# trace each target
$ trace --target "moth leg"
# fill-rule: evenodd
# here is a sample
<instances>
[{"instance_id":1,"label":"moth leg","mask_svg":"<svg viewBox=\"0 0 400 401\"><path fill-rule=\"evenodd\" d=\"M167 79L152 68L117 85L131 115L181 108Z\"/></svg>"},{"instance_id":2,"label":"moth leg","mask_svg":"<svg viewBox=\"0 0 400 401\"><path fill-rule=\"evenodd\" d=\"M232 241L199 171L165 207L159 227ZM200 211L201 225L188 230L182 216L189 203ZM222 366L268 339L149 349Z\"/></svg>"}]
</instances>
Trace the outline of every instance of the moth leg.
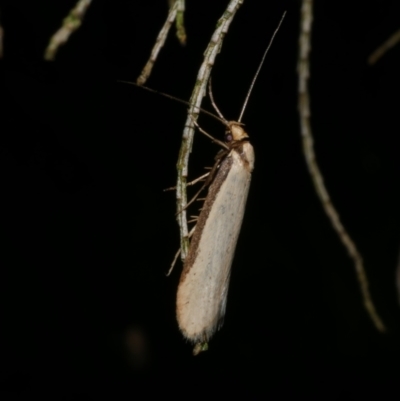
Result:
<instances>
[{"instance_id":1,"label":"moth leg","mask_svg":"<svg viewBox=\"0 0 400 401\"><path fill-rule=\"evenodd\" d=\"M174 267L179 256L181 252L181 248L179 248L175 255L170 267L170 268L166 274L167 278L170 275ZM188 235L188 239L189 237L190 239L193 234L196 226L194 226L191 230Z\"/></svg>"},{"instance_id":2,"label":"moth leg","mask_svg":"<svg viewBox=\"0 0 400 401\"><path fill-rule=\"evenodd\" d=\"M225 143L214 138L200 127L196 121L191 117L194 124L199 130L202 133L208 137L213 141L225 149L218 153L216 157L216 161L214 165L211 169L210 172L205 174L187 185L192 185L200 180L205 177L206 177L205 183L203 185L200 189L194 196L186 205L183 209L179 210L176 214L177 215L183 211L196 200L199 195L203 190L205 188L211 183L217 170L219 166L220 161L225 155L229 153L230 149ZM169 189L176 189L176 187L168 188Z\"/></svg>"},{"instance_id":3,"label":"moth leg","mask_svg":"<svg viewBox=\"0 0 400 401\"><path fill-rule=\"evenodd\" d=\"M212 91L211 76L209 79L209 83L208 87L210 99L213 107L219 116L219 117L225 121L227 121L222 114L218 108L214 100Z\"/></svg>"},{"instance_id":4,"label":"moth leg","mask_svg":"<svg viewBox=\"0 0 400 401\"><path fill-rule=\"evenodd\" d=\"M205 178L209 176L210 172L208 172L206 173L194 180L186 184L187 186L191 186L195 184L200 181L205 180Z\"/></svg>"},{"instance_id":5,"label":"moth leg","mask_svg":"<svg viewBox=\"0 0 400 401\"><path fill-rule=\"evenodd\" d=\"M215 138L211 135L201 128L191 115L190 116L194 124L199 130L199 131L210 139L214 142L218 144L222 147L228 150L229 150L229 147L223 142Z\"/></svg>"},{"instance_id":6,"label":"moth leg","mask_svg":"<svg viewBox=\"0 0 400 401\"><path fill-rule=\"evenodd\" d=\"M195 222L197 222L199 216L190 216L191 220L188 221L189 224Z\"/></svg>"},{"instance_id":7,"label":"moth leg","mask_svg":"<svg viewBox=\"0 0 400 401\"><path fill-rule=\"evenodd\" d=\"M187 186L191 186L196 184L196 183L200 181L205 180L205 179L210 173L208 172L194 180L186 184ZM174 187L170 187L163 190L165 191L176 190L176 186L172 186Z\"/></svg>"},{"instance_id":8,"label":"moth leg","mask_svg":"<svg viewBox=\"0 0 400 401\"><path fill-rule=\"evenodd\" d=\"M176 214L177 215L188 208L198 197L203 190L211 183L220 164L220 160L218 159L215 163L213 167L207 175L207 176L204 183L198 191L186 205L183 209L179 210Z\"/></svg>"},{"instance_id":9,"label":"moth leg","mask_svg":"<svg viewBox=\"0 0 400 401\"><path fill-rule=\"evenodd\" d=\"M182 211L187 209L198 197L203 190L205 189L208 184L204 183L200 189L199 190L185 206L185 207L176 213L176 215L177 215L182 212Z\"/></svg>"},{"instance_id":10,"label":"moth leg","mask_svg":"<svg viewBox=\"0 0 400 401\"><path fill-rule=\"evenodd\" d=\"M174 267L179 256L181 252L181 248L179 248L175 255L171 265L170 268L166 274L167 278L170 275Z\"/></svg>"}]
</instances>

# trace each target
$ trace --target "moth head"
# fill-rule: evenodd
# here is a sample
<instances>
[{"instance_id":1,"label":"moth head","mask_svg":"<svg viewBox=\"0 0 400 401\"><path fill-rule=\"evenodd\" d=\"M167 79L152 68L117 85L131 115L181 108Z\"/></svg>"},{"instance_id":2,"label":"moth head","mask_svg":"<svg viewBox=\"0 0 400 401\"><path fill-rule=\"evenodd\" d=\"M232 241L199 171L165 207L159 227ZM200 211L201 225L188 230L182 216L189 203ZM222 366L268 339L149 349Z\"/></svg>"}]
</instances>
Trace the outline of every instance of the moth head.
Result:
<instances>
[{"instance_id":1,"label":"moth head","mask_svg":"<svg viewBox=\"0 0 400 401\"><path fill-rule=\"evenodd\" d=\"M225 133L225 140L226 142L239 141L248 138L248 135L243 128L244 124L236 122L237 121L229 121L227 124L227 129Z\"/></svg>"}]
</instances>

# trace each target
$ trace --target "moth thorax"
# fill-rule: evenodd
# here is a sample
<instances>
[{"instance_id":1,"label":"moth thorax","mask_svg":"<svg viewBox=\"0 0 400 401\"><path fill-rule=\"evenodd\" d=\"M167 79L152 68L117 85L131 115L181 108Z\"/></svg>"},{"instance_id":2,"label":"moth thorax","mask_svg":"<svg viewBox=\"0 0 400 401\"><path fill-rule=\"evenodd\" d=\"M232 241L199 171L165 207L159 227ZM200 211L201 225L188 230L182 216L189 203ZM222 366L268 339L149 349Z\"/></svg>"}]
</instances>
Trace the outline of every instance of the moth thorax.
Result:
<instances>
[{"instance_id":1,"label":"moth thorax","mask_svg":"<svg viewBox=\"0 0 400 401\"><path fill-rule=\"evenodd\" d=\"M229 123L228 121L228 129L226 135L227 142L234 141L239 141L248 138L248 134L244 131L242 123L239 123L234 121L230 121Z\"/></svg>"}]
</instances>

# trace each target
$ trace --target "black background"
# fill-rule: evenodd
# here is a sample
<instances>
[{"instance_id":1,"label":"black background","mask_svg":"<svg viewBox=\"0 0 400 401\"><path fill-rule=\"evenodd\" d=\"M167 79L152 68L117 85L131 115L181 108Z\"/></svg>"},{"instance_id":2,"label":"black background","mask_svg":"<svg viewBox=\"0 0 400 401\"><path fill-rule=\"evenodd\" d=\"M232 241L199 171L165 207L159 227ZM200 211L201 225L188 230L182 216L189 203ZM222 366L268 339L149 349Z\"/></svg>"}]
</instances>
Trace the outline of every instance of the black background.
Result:
<instances>
[{"instance_id":1,"label":"black background","mask_svg":"<svg viewBox=\"0 0 400 401\"><path fill-rule=\"evenodd\" d=\"M305 395L318 400L375 390L382 395L398 377L400 316L395 284L395 272L399 248L399 97L400 45L390 50L374 67L367 64L367 56L400 27L398 1L325 1L315 4L311 62L311 108L317 155L328 188L345 225L363 254L374 301L389 331L379 335L364 309L352 264L327 219L312 186L302 154L297 107L297 58L300 2L271 1L263 2L246 1L235 17L212 73L214 97L227 119L235 119L262 54L285 8L289 11L264 65L243 119L256 153L256 166L234 262L225 325L210 342L210 350L195 359L176 326L174 301L180 270L179 263L169 278L164 277L179 243L174 194L162 191L175 183L175 168L187 107L134 87L117 83L117 79L136 80L167 14L166 1L93 1L82 26L60 50L54 63L45 63L42 56L49 38L76 1L8 1L0 9L5 38L2 74L0 138L2 315L1 388L9 391L49 388L90 393L114 387L134 396L140 391L188 396L229 395L233 389L239 397L283 399ZM207 44L228 1L188 1L186 19L188 44L181 48L172 30L147 86L188 100ZM219 147L197 134L190 164L190 177L198 177L212 162ZM217 137L224 129L204 115L199 122Z\"/></svg>"}]
</instances>

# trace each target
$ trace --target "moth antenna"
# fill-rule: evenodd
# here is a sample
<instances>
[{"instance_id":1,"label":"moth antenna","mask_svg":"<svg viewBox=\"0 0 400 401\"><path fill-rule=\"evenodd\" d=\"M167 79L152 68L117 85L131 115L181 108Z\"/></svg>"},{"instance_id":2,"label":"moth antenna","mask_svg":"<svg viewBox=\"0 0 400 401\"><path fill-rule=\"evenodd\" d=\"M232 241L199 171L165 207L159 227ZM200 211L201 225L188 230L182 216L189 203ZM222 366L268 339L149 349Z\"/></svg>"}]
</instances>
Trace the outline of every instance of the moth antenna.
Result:
<instances>
[{"instance_id":1,"label":"moth antenna","mask_svg":"<svg viewBox=\"0 0 400 401\"><path fill-rule=\"evenodd\" d=\"M282 16L280 21L272 36L268 45L263 55L262 59L254 76L251 84L245 99L238 121L236 121L240 123L247 105L250 96L254 86L255 82L258 77L260 71L264 62L266 56L272 44L275 37L275 36L279 30L282 23L286 14L286 10Z\"/></svg>"},{"instance_id":2,"label":"moth antenna","mask_svg":"<svg viewBox=\"0 0 400 401\"><path fill-rule=\"evenodd\" d=\"M186 101L173 96L156 90L150 88L142 85L139 85L133 82L122 80L117 80L117 82L122 83L129 84L146 90L152 93L154 93L165 97L173 100L177 102L182 103L188 106L192 106L191 105L190 103ZM214 114L202 108L197 107L198 110L216 119L226 125L226 120L223 118L221 118Z\"/></svg>"},{"instance_id":3,"label":"moth antenna","mask_svg":"<svg viewBox=\"0 0 400 401\"><path fill-rule=\"evenodd\" d=\"M213 107L221 119L224 121L225 125L228 125L228 121L225 119L223 115L218 108L215 102L213 97L212 88L211 78L210 76L209 81L208 87L210 99Z\"/></svg>"}]
</instances>

